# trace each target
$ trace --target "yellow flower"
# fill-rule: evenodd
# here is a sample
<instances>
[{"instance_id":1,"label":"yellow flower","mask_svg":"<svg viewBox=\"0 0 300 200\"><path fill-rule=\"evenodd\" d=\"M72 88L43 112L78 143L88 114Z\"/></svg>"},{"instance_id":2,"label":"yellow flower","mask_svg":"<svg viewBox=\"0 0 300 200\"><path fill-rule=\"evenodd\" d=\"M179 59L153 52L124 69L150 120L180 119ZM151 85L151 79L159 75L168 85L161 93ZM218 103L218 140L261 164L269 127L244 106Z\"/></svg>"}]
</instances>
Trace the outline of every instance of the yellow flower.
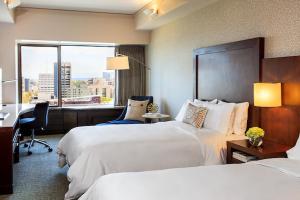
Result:
<instances>
[{"instance_id":1,"label":"yellow flower","mask_svg":"<svg viewBox=\"0 0 300 200\"><path fill-rule=\"evenodd\" d=\"M257 139L255 138L263 137L265 133L264 130L258 127L252 127L251 129L250 127L246 133L246 136L250 138Z\"/></svg>"}]
</instances>

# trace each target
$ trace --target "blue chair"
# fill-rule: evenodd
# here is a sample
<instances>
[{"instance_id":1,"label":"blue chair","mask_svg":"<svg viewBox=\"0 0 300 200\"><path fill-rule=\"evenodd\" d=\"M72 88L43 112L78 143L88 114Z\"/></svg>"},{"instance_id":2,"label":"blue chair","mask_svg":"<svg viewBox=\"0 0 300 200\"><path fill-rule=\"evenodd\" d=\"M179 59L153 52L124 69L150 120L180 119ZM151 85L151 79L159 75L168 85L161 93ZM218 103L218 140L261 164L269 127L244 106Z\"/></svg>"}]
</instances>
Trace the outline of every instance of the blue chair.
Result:
<instances>
[{"instance_id":1,"label":"blue chair","mask_svg":"<svg viewBox=\"0 0 300 200\"><path fill-rule=\"evenodd\" d=\"M110 125L114 124L114 125L131 124L143 124L144 122L145 121L133 120L124 120L124 119L126 115L127 109L127 105L122 112L122 113L116 120L110 121L106 123L97 124L97 126ZM137 101L144 101L149 100L148 105L151 103L153 103L153 96L132 96L130 99Z\"/></svg>"},{"instance_id":2,"label":"blue chair","mask_svg":"<svg viewBox=\"0 0 300 200\"><path fill-rule=\"evenodd\" d=\"M34 143L38 143L43 145L48 148L48 152L52 152L52 148L51 147L46 141L37 139L35 137L35 130L43 130L47 127L48 123L49 102L44 102L42 103L38 103L36 104L33 112L33 116L29 118L22 118L19 120L20 128L20 132L22 133L31 132L31 138L28 140L20 142L20 145L24 143L24 147L28 147L28 155L31 155L32 153L30 150L33 145L34 147Z\"/></svg>"}]
</instances>

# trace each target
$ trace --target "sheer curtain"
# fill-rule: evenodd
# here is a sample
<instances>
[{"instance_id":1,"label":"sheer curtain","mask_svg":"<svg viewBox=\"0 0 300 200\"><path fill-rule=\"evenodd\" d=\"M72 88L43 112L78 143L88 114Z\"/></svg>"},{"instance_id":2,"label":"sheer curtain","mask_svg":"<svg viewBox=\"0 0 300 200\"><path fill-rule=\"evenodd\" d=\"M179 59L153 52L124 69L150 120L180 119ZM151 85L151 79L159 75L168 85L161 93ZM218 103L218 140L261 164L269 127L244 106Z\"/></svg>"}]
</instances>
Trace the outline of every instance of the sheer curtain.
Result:
<instances>
[{"instance_id":1,"label":"sheer curtain","mask_svg":"<svg viewBox=\"0 0 300 200\"><path fill-rule=\"evenodd\" d=\"M120 54L125 55L129 57L129 62L130 70L118 70L116 74L116 86L115 105L126 105L128 99L132 96L145 96L146 92L146 66L140 63L145 63L145 47L140 45L121 45L116 48L116 54ZM139 62L135 61L136 58Z\"/></svg>"}]
</instances>

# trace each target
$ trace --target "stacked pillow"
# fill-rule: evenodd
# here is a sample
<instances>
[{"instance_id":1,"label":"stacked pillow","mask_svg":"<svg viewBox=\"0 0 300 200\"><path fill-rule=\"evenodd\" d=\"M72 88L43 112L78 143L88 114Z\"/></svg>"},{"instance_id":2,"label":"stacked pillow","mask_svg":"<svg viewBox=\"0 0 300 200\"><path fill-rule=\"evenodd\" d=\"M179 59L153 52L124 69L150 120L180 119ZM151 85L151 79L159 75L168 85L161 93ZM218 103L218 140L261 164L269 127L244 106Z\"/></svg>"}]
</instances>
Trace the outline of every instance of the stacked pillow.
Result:
<instances>
[{"instance_id":1,"label":"stacked pillow","mask_svg":"<svg viewBox=\"0 0 300 200\"><path fill-rule=\"evenodd\" d=\"M233 113L232 114L230 122L232 126L232 132L235 134L240 135L244 135L246 131L247 127L248 113L249 103L247 102L243 102L245 103L239 103L235 104ZM218 104L229 104L227 103L222 101L218 101Z\"/></svg>"},{"instance_id":2,"label":"stacked pillow","mask_svg":"<svg viewBox=\"0 0 300 200\"><path fill-rule=\"evenodd\" d=\"M192 105L198 107L202 111L201 115L201 119L205 117L203 124L203 127L215 130L225 135L234 133L240 135L244 135L247 127L248 111L249 104L248 102L236 104L237 103L228 103L216 100L216 99L212 101L208 102L209 101L203 101L195 99L194 101L188 100L182 106L180 111L174 120L190 123L185 120L185 115L190 115L191 112L186 110ZM203 116L204 108L208 109ZM198 123L198 127L196 126L194 127L200 128ZM194 115L197 115L195 110Z\"/></svg>"},{"instance_id":3,"label":"stacked pillow","mask_svg":"<svg viewBox=\"0 0 300 200\"><path fill-rule=\"evenodd\" d=\"M232 134L232 129L231 118L234 108L234 104L232 103L230 104L208 104L206 107L208 108L208 112L203 126L204 128L208 128L214 130L215 130L225 135Z\"/></svg>"}]
</instances>

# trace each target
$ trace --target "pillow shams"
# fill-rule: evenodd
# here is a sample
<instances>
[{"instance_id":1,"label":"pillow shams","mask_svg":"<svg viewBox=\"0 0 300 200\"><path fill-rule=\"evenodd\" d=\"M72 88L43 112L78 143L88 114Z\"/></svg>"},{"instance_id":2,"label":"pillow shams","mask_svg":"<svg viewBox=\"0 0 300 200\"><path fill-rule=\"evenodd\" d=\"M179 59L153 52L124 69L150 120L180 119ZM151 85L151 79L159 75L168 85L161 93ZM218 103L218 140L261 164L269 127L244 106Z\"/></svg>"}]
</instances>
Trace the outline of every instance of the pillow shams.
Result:
<instances>
[{"instance_id":1,"label":"pillow shams","mask_svg":"<svg viewBox=\"0 0 300 200\"><path fill-rule=\"evenodd\" d=\"M194 99L194 101L193 101L196 105L205 106L207 104L217 104L218 102L218 100L216 99L209 101L203 101L198 99Z\"/></svg>"},{"instance_id":2,"label":"pillow shams","mask_svg":"<svg viewBox=\"0 0 300 200\"><path fill-rule=\"evenodd\" d=\"M137 101L129 99L128 102L127 111L124 119L127 120L133 120L144 121L144 118L141 116L144 115L146 112L147 106L149 101L148 100L144 101Z\"/></svg>"},{"instance_id":3,"label":"pillow shams","mask_svg":"<svg viewBox=\"0 0 300 200\"><path fill-rule=\"evenodd\" d=\"M232 129L234 134L240 135L244 135L246 131L247 127L248 113L249 103L247 102L243 102L245 103L239 103L235 104L234 111L232 117ZM226 102L220 101L219 100L219 104L227 104Z\"/></svg>"},{"instance_id":4,"label":"pillow shams","mask_svg":"<svg viewBox=\"0 0 300 200\"><path fill-rule=\"evenodd\" d=\"M186 110L189 103L192 103L192 100L189 100L189 99L185 101L180 110L175 119L177 121L181 121L182 123Z\"/></svg>"},{"instance_id":5,"label":"pillow shams","mask_svg":"<svg viewBox=\"0 0 300 200\"><path fill-rule=\"evenodd\" d=\"M232 129L232 124L230 124L231 116L233 112L235 104L231 103L227 103L229 104L209 104L206 106L208 109L208 110L204 123L203 127L212 129L217 131L221 133L226 135L228 134L232 134L232 132L230 132Z\"/></svg>"},{"instance_id":6,"label":"pillow shams","mask_svg":"<svg viewBox=\"0 0 300 200\"><path fill-rule=\"evenodd\" d=\"M246 129L247 129L248 113L249 103L247 102L244 103L236 104L234 114L235 112L235 117L233 125L233 132L238 135L245 135Z\"/></svg>"},{"instance_id":7,"label":"pillow shams","mask_svg":"<svg viewBox=\"0 0 300 200\"><path fill-rule=\"evenodd\" d=\"M197 128L201 128L205 119L205 117L207 113L207 108L203 107L196 106L191 103L190 102L187 106L187 108L183 118L183 122L189 124L190 124Z\"/></svg>"}]
</instances>

